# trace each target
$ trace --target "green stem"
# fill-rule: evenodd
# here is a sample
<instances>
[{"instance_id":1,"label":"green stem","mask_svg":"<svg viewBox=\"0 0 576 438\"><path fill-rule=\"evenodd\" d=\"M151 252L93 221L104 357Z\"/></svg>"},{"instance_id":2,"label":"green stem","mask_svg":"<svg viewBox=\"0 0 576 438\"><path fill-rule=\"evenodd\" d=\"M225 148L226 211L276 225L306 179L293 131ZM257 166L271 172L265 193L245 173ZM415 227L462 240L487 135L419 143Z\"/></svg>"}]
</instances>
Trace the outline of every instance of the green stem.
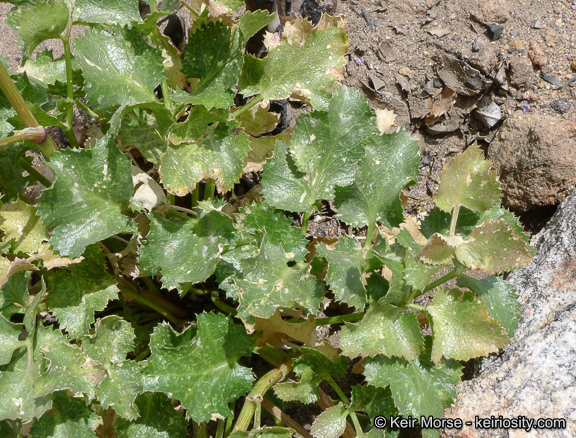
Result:
<instances>
[{"instance_id":1,"label":"green stem","mask_svg":"<svg viewBox=\"0 0 576 438\"><path fill-rule=\"evenodd\" d=\"M330 385L334 390L343 403L348 406L350 403L349 399L346 396L334 380L330 374L324 372L323 376L324 378Z\"/></svg>"},{"instance_id":2,"label":"green stem","mask_svg":"<svg viewBox=\"0 0 576 438\"><path fill-rule=\"evenodd\" d=\"M233 307L227 304L220 299L217 291L213 291L211 294L211 299L214 305L225 314L229 314L233 316L237 315L237 310Z\"/></svg>"},{"instance_id":3,"label":"green stem","mask_svg":"<svg viewBox=\"0 0 576 438\"><path fill-rule=\"evenodd\" d=\"M216 181L212 178L208 178L206 181L203 200L205 201L206 200L214 198L215 185Z\"/></svg>"},{"instance_id":4,"label":"green stem","mask_svg":"<svg viewBox=\"0 0 576 438\"><path fill-rule=\"evenodd\" d=\"M208 430L208 426L206 422L204 422L198 423L194 421L192 422L193 426L194 437L197 438L209 438Z\"/></svg>"},{"instance_id":5,"label":"green stem","mask_svg":"<svg viewBox=\"0 0 576 438\"><path fill-rule=\"evenodd\" d=\"M407 303L405 307L417 311L421 313L425 313L427 312L426 307L411 303Z\"/></svg>"},{"instance_id":6,"label":"green stem","mask_svg":"<svg viewBox=\"0 0 576 438\"><path fill-rule=\"evenodd\" d=\"M181 325L185 325L187 322L173 315L173 314L160 304L152 299L153 296L148 297L143 295L142 293L137 293L131 290L131 289L120 284L117 285L121 292L136 301L154 310L163 316L172 323Z\"/></svg>"},{"instance_id":7,"label":"green stem","mask_svg":"<svg viewBox=\"0 0 576 438\"><path fill-rule=\"evenodd\" d=\"M180 1L180 3L190 11L197 19L201 20L202 18L201 14L185 2L184 1Z\"/></svg>"},{"instance_id":8,"label":"green stem","mask_svg":"<svg viewBox=\"0 0 576 438\"><path fill-rule=\"evenodd\" d=\"M228 437L230 434L232 430L233 424L233 418L227 418L226 421L226 425L224 435L224 437ZM234 412L235 410L236 404L236 400L232 401L229 406L231 411Z\"/></svg>"},{"instance_id":9,"label":"green stem","mask_svg":"<svg viewBox=\"0 0 576 438\"><path fill-rule=\"evenodd\" d=\"M24 140L21 135L17 134L14 134L13 136L7 137L3 139L0 139L0 147L6 146L17 142L22 141Z\"/></svg>"},{"instance_id":10,"label":"green stem","mask_svg":"<svg viewBox=\"0 0 576 438\"><path fill-rule=\"evenodd\" d=\"M47 188L51 187L52 183L32 166L33 165L24 158L20 158L18 162L24 170L25 170L39 182Z\"/></svg>"},{"instance_id":11,"label":"green stem","mask_svg":"<svg viewBox=\"0 0 576 438\"><path fill-rule=\"evenodd\" d=\"M170 209L172 209L181 212L197 217L198 215L198 213L193 210L182 207L175 205L170 205Z\"/></svg>"},{"instance_id":12,"label":"green stem","mask_svg":"<svg viewBox=\"0 0 576 438\"><path fill-rule=\"evenodd\" d=\"M72 62L72 56L69 41L69 30L66 35L61 37L64 47L66 67L67 85L67 97L70 102L74 103L73 75ZM66 122L67 128L65 132L72 147L78 147L78 142L73 131L73 115L74 105L72 104L67 110Z\"/></svg>"},{"instance_id":13,"label":"green stem","mask_svg":"<svg viewBox=\"0 0 576 438\"><path fill-rule=\"evenodd\" d=\"M364 245L364 249L368 249L371 248L372 244L372 240L373 234L375 227L375 221L370 221L367 228L366 239Z\"/></svg>"},{"instance_id":14,"label":"green stem","mask_svg":"<svg viewBox=\"0 0 576 438\"><path fill-rule=\"evenodd\" d=\"M176 218L184 220L190 220L190 217L174 210L170 209L164 213L167 218L169 217Z\"/></svg>"},{"instance_id":15,"label":"green stem","mask_svg":"<svg viewBox=\"0 0 576 438\"><path fill-rule=\"evenodd\" d=\"M198 206L199 197L200 189L200 185L201 184L197 183L192 193L191 200L191 207L193 208Z\"/></svg>"},{"instance_id":16,"label":"green stem","mask_svg":"<svg viewBox=\"0 0 576 438\"><path fill-rule=\"evenodd\" d=\"M226 423L225 419L219 418L217 422L217 428L215 436L215 438L224 438L224 435Z\"/></svg>"},{"instance_id":17,"label":"green stem","mask_svg":"<svg viewBox=\"0 0 576 438\"><path fill-rule=\"evenodd\" d=\"M443 276L437 280L431 283L423 289L422 294L423 294L433 289L454 278L460 275L462 273L455 270L454 270Z\"/></svg>"},{"instance_id":18,"label":"green stem","mask_svg":"<svg viewBox=\"0 0 576 438\"><path fill-rule=\"evenodd\" d=\"M19 116L23 124L27 127L35 127L40 126L26 104L20 93L1 62L0 64L0 88ZM38 147L46 157L50 158L54 152L59 151L53 140L48 136L42 143L38 144Z\"/></svg>"},{"instance_id":19,"label":"green stem","mask_svg":"<svg viewBox=\"0 0 576 438\"><path fill-rule=\"evenodd\" d=\"M159 289L150 277L141 277L141 279L148 288L149 291L155 295L161 296L161 293Z\"/></svg>"},{"instance_id":20,"label":"green stem","mask_svg":"<svg viewBox=\"0 0 576 438\"><path fill-rule=\"evenodd\" d=\"M263 95L261 94L257 96L256 96L245 105L232 113L231 114L232 118L236 118L240 116L242 114L250 109L263 100Z\"/></svg>"},{"instance_id":21,"label":"green stem","mask_svg":"<svg viewBox=\"0 0 576 438\"><path fill-rule=\"evenodd\" d=\"M139 362L143 360L148 356L150 355L151 351L149 346L147 346L134 358L134 362Z\"/></svg>"},{"instance_id":22,"label":"green stem","mask_svg":"<svg viewBox=\"0 0 576 438\"><path fill-rule=\"evenodd\" d=\"M18 198L24 202L29 205L31 205L31 204L30 200L16 190L5 180L1 177L0 178L0 186L3 190L6 193L12 196L12 197L16 197Z\"/></svg>"},{"instance_id":23,"label":"green stem","mask_svg":"<svg viewBox=\"0 0 576 438\"><path fill-rule=\"evenodd\" d=\"M79 106L83 111L93 118L97 120L101 117L91 109L79 99L76 99L75 104Z\"/></svg>"},{"instance_id":24,"label":"green stem","mask_svg":"<svg viewBox=\"0 0 576 438\"><path fill-rule=\"evenodd\" d=\"M164 103L167 109L170 113L172 116L173 114L173 110L174 110L172 102L169 95L169 90L167 82L167 79L164 79L161 83L161 87L163 98Z\"/></svg>"},{"instance_id":25,"label":"green stem","mask_svg":"<svg viewBox=\"0 0 576 438\"><path fill-rule=\"evenodd\" d=\"M283 364L279 367L272 370L260 378L254 385L252 390L247 397L232 432L241 431L247 431L256 409L256 405L270 388L279 381L286 377L292 370L291 361Z\"/></svg>"},{"instance_id":26,"label":"green stem","mask_svg":"<svg viewBox=\"0 0 576 438\"><path fill-rule=\"evenodd\" d=\"M458 202L453 208L451 221L449 233L450 237L455 235L456 226L458 218L459 213L460 205Z\"/></svg>"},{"instance_id":27,"label":"green stem","mask_svg":"<svg viewBox=\"0 0 576 438\"><path fill-rule=\"evenodd\" d=\"M310 217L312 213L313 212L304 212L302 217L301 230L302 234L306 234Z\"/></svg>"},{"instance_id":28,"label":"green stem","mask_svg":"<svg viewBox=\"0 0 576 438\"><path fill-rule=\"evenodd\" d=\"M346 406L350 406L350 401L334 380L330 374L325 373L323 377L330 385L334 390L338 396ZM352 419L357 435L363 436L363 431L360 424L356 414L353 410L349 414Z\"/></svg>"}]
</instances>

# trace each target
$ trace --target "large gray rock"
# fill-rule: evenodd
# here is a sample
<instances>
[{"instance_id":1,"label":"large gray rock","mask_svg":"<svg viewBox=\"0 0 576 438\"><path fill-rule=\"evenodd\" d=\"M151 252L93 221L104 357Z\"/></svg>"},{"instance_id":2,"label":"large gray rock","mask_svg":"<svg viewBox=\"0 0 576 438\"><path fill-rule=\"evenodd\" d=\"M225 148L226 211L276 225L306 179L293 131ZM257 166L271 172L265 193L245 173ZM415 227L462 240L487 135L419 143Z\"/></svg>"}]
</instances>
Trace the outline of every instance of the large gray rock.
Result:
<instances>
[{"instance_id":1,"label":"large gray rock","mask_svg":"<svg viewBox=\"0 0 576 438\"><path fill-rule=\"evenodd\" d=\"M478 378L462 383L459 387L459 395L453 407L446 411L446 417L461 418L464 422L472 421L472 426L459 430L445 431L445 436L466 438L523 437L576 437L576 188L565 200L545 230L535 237L533 242L539 252L532 263L510 275L509 281L516 286L522 305L522 314L518 329L513 339L500 356L485 360ZM474 427L475 417L488 418L501 416L505 418L517 418L522 415L529 419L548 418L566 418L567 428L562 430L534 430L529 433L523 430L503 429L482 430Z\"/></svg>"}]
</instances>

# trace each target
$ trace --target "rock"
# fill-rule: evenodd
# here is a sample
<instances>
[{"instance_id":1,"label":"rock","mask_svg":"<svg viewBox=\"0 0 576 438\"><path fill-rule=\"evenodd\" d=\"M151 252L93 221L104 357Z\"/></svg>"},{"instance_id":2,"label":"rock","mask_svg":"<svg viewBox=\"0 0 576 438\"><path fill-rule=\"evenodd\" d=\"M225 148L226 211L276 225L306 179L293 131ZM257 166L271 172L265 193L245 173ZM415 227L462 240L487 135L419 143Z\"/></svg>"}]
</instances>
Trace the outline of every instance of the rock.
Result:
<instances>
[{"instance_id":1,"label":"rock","mask_svg":"<svg viewBox=\"0 0 576 438\"><path fill-rule=\"evenodd\" d=\"M540 68L547 65L548 61L545 53L539 44L531 41L529 50L528 55L534 66Z\"/></svg>"},{"instance_id":2,"label":"rock","mask_svg":"<svg viewBox=\"0 0 576 438\"><path fill-rule=\"evenodd\" d=\"M480 22L487 25L495 23L504 23L510 18L510 9L507 0L477 0L477 5L471 13L471 16Z\"/></svg>"},{"instance_id":3,"label":"rock","mask_svg":"<svg viewBox=\"0 0 576 438\"><path fill-rule=\"evenodd\" d=\"M492 42L501 38L504 30L504 28L502 25L492 24L493 25L489 25L487 30L488 36L489 37Z\"/></svg>"},{"instance_id":4,"label":"rock","mask_svg":"<svg viewBox=\"0 0 576 438\"><path fill-rule=\"evenodd\" d=\"M550 107L562 115L568 112L571 108L571 103L570 99L566 98L561 98L553 101L550 105Z\"/></svg>"},{"instance_id":5,"label":"rock","mask_svg":"<svg viewBox=\"0 0 576 438\"><path fill-rule=\"evenodd\" d=\"M496 123L501 120L501 111L499 106L488 96L484 96L478 103L478 107L473 114L475 117L477 119L488 128L492 128Z\"/></svg>"},{"instance_id":6,"label":"rock","mask_svg":"<svg viewBox=\"0 0 576 438\"><path fill-rule=\"evenodd\" d=\"M512 58L509 63L511 84L518 86L529 86L532 78L533 69L531 61L526 57L521 56L517 55Z\"/></svg>"},{"instance_id":7,"label":"rock","mask_svg":"<svg viewBox=\"0 0 576 438\"><path fill-rule=\"evenodd\" d=\"M576 251L576 189L571 194L558 210L546 229L533 240L539 252L531 264L512 273L508 279L517 289L522 305L522 316L511 344L506 347L501 355L484 361L478 378L459 384L458 397L453 407L445 411L445 416L472 422L472 426L457 430L444 430L441 436L467 438L526 437L568 438L576 436L576 365L576 353ZM493 417L515 418L525 415L528 419L547 418L565 418L566 429L526 432L522 430L507 429L484 430L474 428L475 417L488 418Z\"/></svg>"},{"instance_id":8,"label":"rock","mask_svg":"<svg viewBox=\"0 0 576 438\"><path fill-rule=\"evenodd\" d=\"M490 41L486 36L482 35L478 35L476 39L474 41L472 46L472 50L473 52L477 52L481 51L488 45Z\"/></svg>"},{"instance_id":9,"label":"rock","mask_svg":"<svg viewBox=\"0 0 576 438\"><path fill-rule=\"evenodd\" d=\"M576 122L516 111L505 122L488 149L488 154L499 177L503 191L502 201L505 206L518 211L527 211L539 207L556 205L566 197L576 182Z\"/></svg>"}]
</instances>

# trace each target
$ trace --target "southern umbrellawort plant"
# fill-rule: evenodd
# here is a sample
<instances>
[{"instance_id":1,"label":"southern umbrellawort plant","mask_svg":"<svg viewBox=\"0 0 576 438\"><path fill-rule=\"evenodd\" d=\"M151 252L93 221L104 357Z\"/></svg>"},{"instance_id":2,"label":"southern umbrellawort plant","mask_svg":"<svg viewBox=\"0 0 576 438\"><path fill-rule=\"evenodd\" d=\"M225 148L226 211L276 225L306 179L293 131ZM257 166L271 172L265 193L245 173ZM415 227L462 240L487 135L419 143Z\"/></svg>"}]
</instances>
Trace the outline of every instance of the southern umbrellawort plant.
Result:
<instances>
[{"instance_id":1,"label":"southern umbrellawort plant","mask_svg":"<svg viewBox=\"0 0 576 438\"><path fill-rule=\"evenodd\" d=\"M187 419L192 421L195 436L235 436L310 434L283 413L278 427L265 426L261 408L278 413L278 405L315 402L324 397L319 386L324 381L339 398L313 422L312 435L329 438L342 435L349 419L357 435L397 436L398 431L374 429L370 424L376 415L440 416L455 396L463 361L498 351L515 332L519 307L513 286L496 275L529 262L528 240L515 216L499 206L500 192L496 176L475 144L444 170L433 210L419 225L404 215L399 192L418 177L418 145L405 130L383 135L376 128L374 114L363 95L337 84L348 42L340 19L324 16L316 27L301 19L287 25L282 39L269 47L268 57L259 60L242 52L246 41L273 18L260 10L234 19L235 0L190 7L194 30L181 54L157 28L157 20L174 12L178 2L151 3L151 13L142 20L136 2L75 0L73 9L68 2L19 2L11 14L29 55L46 38L61 38L66 52L62 60L45 51L26 61L23 74L0 77L5 98L0 100L1 136L20 140L0 148L2 256L0 260L0 391L0 428L3 436L17 436L24 422L31 422L32 436L103 436L111 429L121 436L186 436ZM71 107L77 103L99 121L104 134L90 147L56 150L48 137L41 151L55 178L52 184L33 168L24 153L37 145L21 141L24 127L61 126L74 146ZM336 202L339 219L356 229L367 227L365 240L354 232L330 243L307 234L307 220L326 200ZM315 111L298 116L295 128L273 136L261 136L278 122L267 110L267 101L291 97L307 102ZM252 193L254 201L234 210L224 196L245 172L262 172L261 193ZM345 393L338 384L352 359L366 380ZM338 334L338 348L318 337L317 326L330 325ZM26 198L25 189L38 181L48 187L36 202ZM350 311L323 318L319 309L342 302ZM26 98L26 106L6 89L13 79ZM250 98L243 107L234 107L234 89ZM78 23L89 27L70 43L70 29ZM303 214L303 227L294 227L286 212ZM257 377L243 358L260 357ZM480 281L465 274L471 270L484 270L488 275ZM434 289L434 297L426 307L418 297ZM205 181L205 199L200 200L199 182ZM454 278L459 289L441 287ZM162 100L153 92L160 85Z\"/></svg>"}]
</instances>

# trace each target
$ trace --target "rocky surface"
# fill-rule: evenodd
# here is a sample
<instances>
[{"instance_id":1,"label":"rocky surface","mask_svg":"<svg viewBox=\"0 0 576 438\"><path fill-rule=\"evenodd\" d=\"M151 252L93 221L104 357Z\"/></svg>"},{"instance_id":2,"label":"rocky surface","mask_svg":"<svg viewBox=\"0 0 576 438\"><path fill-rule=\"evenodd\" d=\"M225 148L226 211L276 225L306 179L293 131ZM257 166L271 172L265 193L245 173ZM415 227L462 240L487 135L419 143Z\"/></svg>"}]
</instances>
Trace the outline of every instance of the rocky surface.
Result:
<instances>
[{"instance_id":1,"label":"rocky surface","mask_svg":"<svg viewBox=\"0 0 576 438\"><path fill-rule=\"evenodd\" d=\"M576 437L576 312L576 214L576 188L562 205L545 230L533 239L539 253L531 264L511 274L509 279L516 287L522 303L522 317L512 343L505 348L500 356L485 360L478 378L460 384L458 398L454 406L446 412L446 416L474 422L476 416L487 418L491 416L509 418L524 416L529 419L548 418L565 418L568 428L560 430L534 430L529 433L523 430L485 430L467 427L461 430L446 431L445 436L467 438L524 437Z\"/></svg>"},{"instance_id":2,"label":"rocky surface","mask_svg":"<svg viewBox=\"0 0 576 438\"><path fill-rule=\"evenodd\" d=\"M499 175L504 194L502 202L506 206L516 211L525 211L545 206L556 205L566 197L576 183L576 122L555 118L517 112L507 119L489 146L488 155Z\"/></svg>"}]
</instances>

